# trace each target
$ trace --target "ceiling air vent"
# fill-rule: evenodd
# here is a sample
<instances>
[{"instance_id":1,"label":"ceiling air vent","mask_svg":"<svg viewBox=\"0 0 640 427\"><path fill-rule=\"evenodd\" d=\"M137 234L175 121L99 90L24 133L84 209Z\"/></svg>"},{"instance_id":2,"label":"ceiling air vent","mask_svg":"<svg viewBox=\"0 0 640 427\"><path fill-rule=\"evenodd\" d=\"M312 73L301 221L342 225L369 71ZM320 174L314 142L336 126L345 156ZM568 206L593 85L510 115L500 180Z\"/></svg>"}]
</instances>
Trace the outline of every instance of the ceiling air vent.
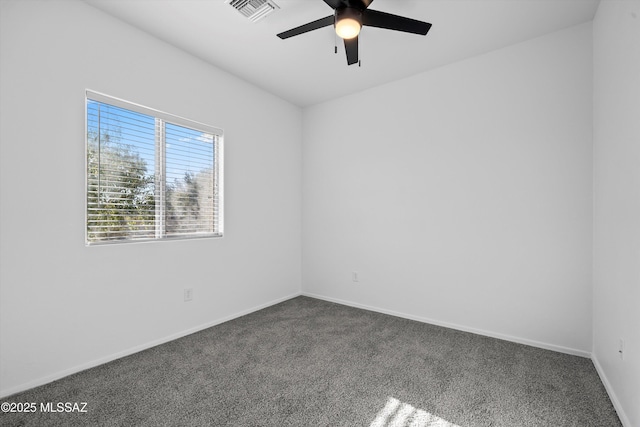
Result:
<instances>
[{"instance_id":1,"label":"ceiling air vent","mask_svg":"<svg viewBox=\"0 0 640 427\"><path fill-rule=\"evenodd\" d=\"M280 8L271 0L226 0L226 3L228 3L250 20L252 23L257 21Z\"/></svg>"}]
</instances>

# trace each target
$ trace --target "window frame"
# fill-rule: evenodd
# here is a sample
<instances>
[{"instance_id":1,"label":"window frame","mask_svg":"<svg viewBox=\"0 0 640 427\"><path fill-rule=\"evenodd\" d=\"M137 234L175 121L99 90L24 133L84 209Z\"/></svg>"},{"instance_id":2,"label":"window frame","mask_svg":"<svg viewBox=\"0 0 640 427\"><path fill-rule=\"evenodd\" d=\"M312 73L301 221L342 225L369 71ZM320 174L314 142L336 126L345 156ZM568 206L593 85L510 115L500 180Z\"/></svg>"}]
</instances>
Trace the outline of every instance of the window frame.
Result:
<instances>
[{"instance_id":1,"label":"window frame","mask_svg":"<svg viewBox=\"0 0 640 427\"><path fill-rule=\"evenodd\" d=\"M85 246L93 246L112 245L198 239L215 239L224 237L224 131L219 128L132 102L91 90L86 88L84 105L85 121L84 143L85 151L85 220L84 224L85 232ZM89 127L88 106L90 101L103 103L127 110L153 117L157 124L159 119L166 123L213 135L213 146L214 158L213 163L214 195L214 206L217 201L217 229L211 233L175 235L167 235L165 229L163 234L157 231L158 225L156 221L156 237L150 238L130 238L100 241L90 241L88 228L89 218L89 166L88 162L89 146L88 139ZM166 194L166 174L163 170L160 176L161 200L164 201ZM162 140L162 155L156 151L160 142L156 141L154 148L156 159L160 156L164 163L164 159L167 141ZM160 218L163 224L167 222L164 217L166 213L164 203L162 203ZM153 176L158 177L158 164ZM158 219L158 206L154 218ZM157 131L155 138L158 139Z\"/></svg>"}]
</instances>

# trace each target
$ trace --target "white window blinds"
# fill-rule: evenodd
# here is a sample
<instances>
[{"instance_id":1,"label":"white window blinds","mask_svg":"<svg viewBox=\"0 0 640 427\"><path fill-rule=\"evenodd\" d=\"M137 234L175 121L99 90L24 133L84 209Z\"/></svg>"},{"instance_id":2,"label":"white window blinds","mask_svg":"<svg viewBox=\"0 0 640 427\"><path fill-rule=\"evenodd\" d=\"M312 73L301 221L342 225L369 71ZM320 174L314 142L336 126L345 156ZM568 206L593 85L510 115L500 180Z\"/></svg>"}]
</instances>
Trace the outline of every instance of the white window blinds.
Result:
<instances>
[{"instance_id":1,"label":"white window blinds","mask_svg":"<svg viewBox=\"0 0 640 427\"><path fill-rule=\"evenodd\" d=\"M86 238L87 244L172 238L219 237L223 235L222 194L222 130L87 90L86 109L87 193Z\"/></svg>"}]
</instances>

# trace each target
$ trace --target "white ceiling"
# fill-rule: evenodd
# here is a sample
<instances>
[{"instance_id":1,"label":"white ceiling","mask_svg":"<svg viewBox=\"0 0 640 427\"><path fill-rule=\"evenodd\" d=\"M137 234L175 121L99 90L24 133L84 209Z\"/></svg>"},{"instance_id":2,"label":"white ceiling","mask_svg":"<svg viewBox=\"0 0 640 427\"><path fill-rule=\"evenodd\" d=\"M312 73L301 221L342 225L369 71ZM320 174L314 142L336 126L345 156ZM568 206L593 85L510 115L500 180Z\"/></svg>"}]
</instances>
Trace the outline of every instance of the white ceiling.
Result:
<instances>
[{"instance_id":1,"label":"white ceiling","mask_svg":"<svg viewBox=\"0 0 640 427\"><path fill-rule=\"evenodd\" d=\"M327 27L285 40L279 39L275 34L332 14L333 10L321 0L275 0L281 9L254 24L223 0L84 0L89 4L203 60L299 106L308 106L392 81L558 30L592 20L600 0L375 0L369 8L425 21L434 24L426 37L364 26L359 39L361 65L347 66L343 45L338 38L338 55L334 54L335 35L332 27Z\"/></svg>"}]
</instances>

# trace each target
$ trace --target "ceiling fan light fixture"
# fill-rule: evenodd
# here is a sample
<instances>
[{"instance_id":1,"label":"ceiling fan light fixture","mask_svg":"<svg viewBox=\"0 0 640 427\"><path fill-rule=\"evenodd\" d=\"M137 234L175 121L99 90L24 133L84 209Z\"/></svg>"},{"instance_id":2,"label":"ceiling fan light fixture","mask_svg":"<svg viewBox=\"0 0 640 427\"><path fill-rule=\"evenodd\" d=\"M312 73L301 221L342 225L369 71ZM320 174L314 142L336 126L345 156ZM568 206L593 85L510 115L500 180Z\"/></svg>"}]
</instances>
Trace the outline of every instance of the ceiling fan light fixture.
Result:
<instances>
[{"instance_id":1,"label":"ceiling fan light fixture","mask_svg":"<svg viewBox=\"0 0 640 427\"><path fill-rule=\"evenodd\" d=\"M358 36L361 28L361 24L355 18L346 17L337 21L335 28L336 34L343 39L351 39Z\"/></svg>"},{"instance_id":2,"label":"ceiling fan light fixture","mask_svg":"<svg viewBox=\"0 0 640 427\"><path fill-rule=\"evenodd\" d=\"M335 30L337 35L341 38L347 40L357 37L362 27L362 11L352 7L336 8L335 15Z\"/></svg>"}]
</instances>

